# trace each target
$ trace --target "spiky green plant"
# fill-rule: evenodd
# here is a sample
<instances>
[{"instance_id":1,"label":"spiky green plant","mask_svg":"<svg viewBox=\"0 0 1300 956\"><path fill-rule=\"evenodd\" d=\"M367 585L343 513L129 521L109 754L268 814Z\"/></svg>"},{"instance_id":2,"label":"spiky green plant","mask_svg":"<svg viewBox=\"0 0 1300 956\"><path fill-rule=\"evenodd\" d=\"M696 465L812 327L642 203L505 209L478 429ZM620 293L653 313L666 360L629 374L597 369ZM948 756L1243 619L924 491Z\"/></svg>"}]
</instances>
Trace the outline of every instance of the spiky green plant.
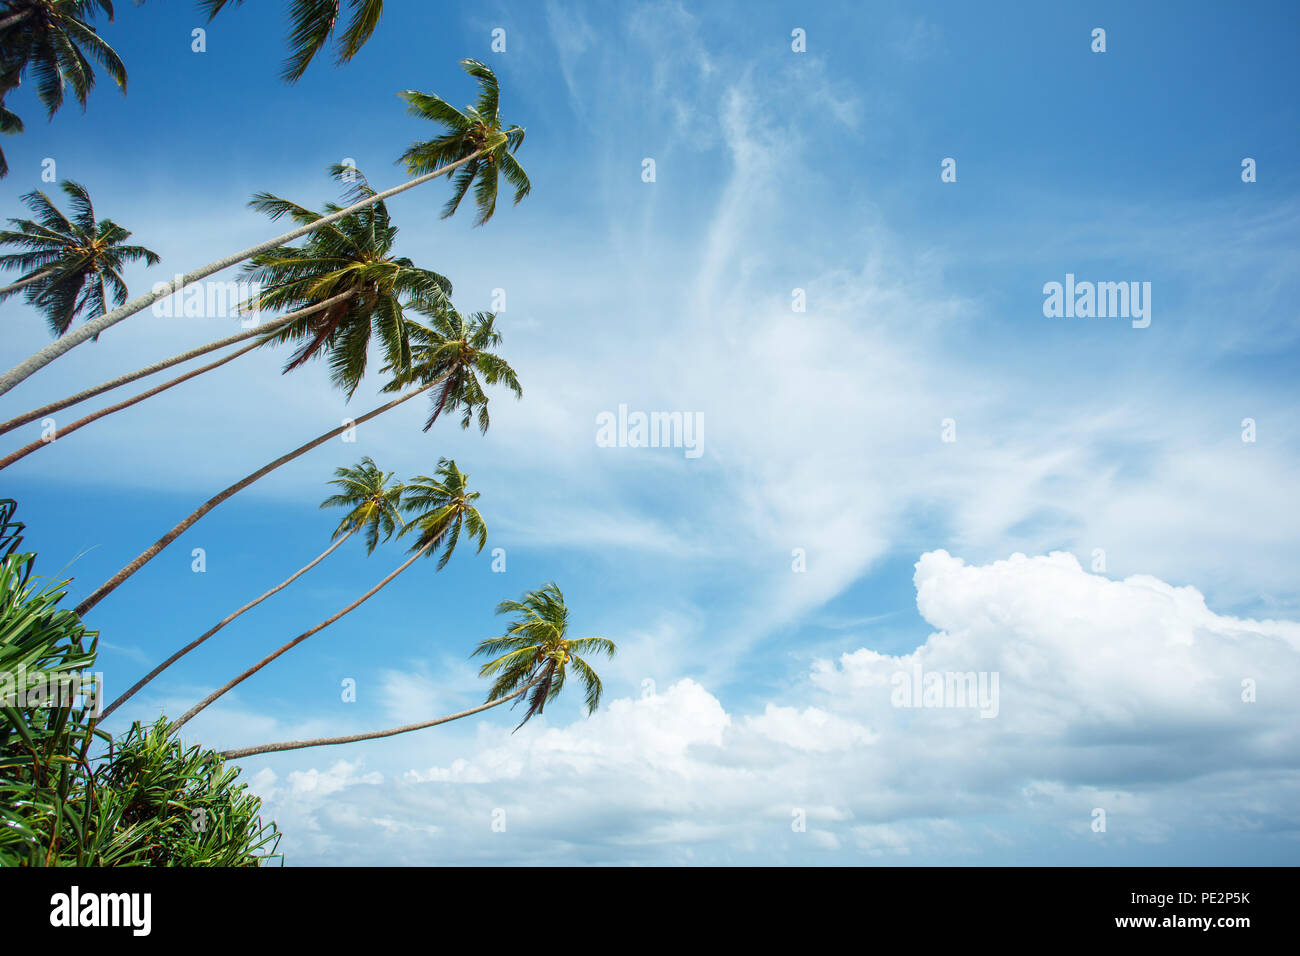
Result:
<instances>
[{"instance_id":1,"label":"spiky green plant","mask_svg":"<svg viewBox=\"0 0 1300 956\"><path fill-rule=\"evenodd\" d=\"M117 742L95 775L95 825L90 831L96 842L83 865L114 865L234 867L258 866L281 857L275 852L281 835L274 824L260 820L261 801L237 779L241 771L213 752L196 745L186 748L166 735L167 719L161 718L149 727L134 723L125 736ZM107 830L108 839L97 839Z\"/></svg>"},{"instance_id":2,"label":"spiky green plant","mask_svg":"<svg viewBox=\"0 0 1300 956\"><path fill-rule=\"evenodd\" d=\"M16 552L23 526L13 520L13 500L0 502L0 866L255 865L273 857L279 832L259 819L260 801L235 782L239 769L226 767L218 754L195 747L187 751L164 740L165 722L143 731L137 724L117 743L97 727L98 680L92 675L97 639L70 610L57 607L66 593L66 581L37 579L32 572L36 555ZM105 748L97 757L89 754L96 743Z\"/></svg>"},{"instance_id":3,"label":"spiky green plant","mask_svg":"<svg viewBox=\"0 0 1300 956\"><path fill-rule=\"evenodd\" d=\"M66 842L75 842L89 822L90 807L79 799L91 770L84 756L95 734L87 707L59 697L59 688L65 688L95 661L96 634L87 631L71 611L57 608L66 593L66 581L35 581L32 576L35 554L11 552L0 559L0 865L45 864L66 858Z\"/></svg>"}]
</instances>

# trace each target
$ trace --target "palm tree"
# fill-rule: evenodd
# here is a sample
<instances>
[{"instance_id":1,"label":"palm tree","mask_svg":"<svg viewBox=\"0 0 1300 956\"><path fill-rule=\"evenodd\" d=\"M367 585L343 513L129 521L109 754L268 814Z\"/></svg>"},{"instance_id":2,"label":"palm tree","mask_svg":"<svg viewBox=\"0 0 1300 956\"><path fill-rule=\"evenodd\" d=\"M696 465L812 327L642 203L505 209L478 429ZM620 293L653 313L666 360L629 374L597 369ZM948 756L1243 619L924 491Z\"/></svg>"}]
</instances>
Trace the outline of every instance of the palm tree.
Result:
<instances>
[{"instance_id":1,"label":"palm tree","mask_svg":"<svg viewBox=\"0 0 1300 956\"><path fill-rule=\"evenodd\" d=\"M436 570L441 571L450 559L463 529L471 540L477 539L479 553L486 543L486 527L474 503L479 497L479 492L470 492L467 487L468 476L460 471L453 460L441 459L435 477L418 476L404 486L403 510L417 514L399 533L418 532L408 559L354 602L290 641L207 696L171 725L168 733L174 733L206 707L291 649L361 605L424 555L442 552Z\"/></svg>"},{"instance_id":2,"label":"palm tree","mask_svg":"<svg viewBox=\"0 0 1300 956\"><path fill-rule=\"evenodd\" d=\"M392 482L393 473L381 471L367 455L354 467L339 467L330 483L339 487L341 491L322 501L321 509L341 507L348 509L332 536L333 544L313 560L273 588L226 617L213 627L164 661L109 705L98 719L104 720L163 671L244 613L284 588L325 559L354 534L364 531L367 554L371 554L381 541L385 541L404 525L401 514L403 485Z\"/></svg>"},{"instance_id":3,"label":"palm tree","mask_svg":"<svg viewBox=\"0 0 1300 956\"><path fill-rule=\"evenodd\" d=\"M501 335L495 328L495 314L485 312L474 312L467 318L452 308L435 308L417 301L414 309L430 319L427 325L408 320L406 332L410 346L410 361L383 387L382 392L395 392L412 385L426 388L441 382L442 386L432 398L430 415L422 429L427 432L443 412L461 412L461 427L467 429L476 414L481 433L486 433L490 423L487 398L482 385L503 385L521 399L522 390L514 370L492 350L501 343Z\"/></svg>"},{"instance_id":4,"label":"palm tree","mask_svg":"<svg viewBox=\"0 0 1300 956\"><path fill-rule=\"evenodd\" d=\"M476 177L493 181L481 191L495 197L497 169L507 165L513 170L519 166L511 154L522 144L524 130L514 125L503 131L498 113L484 115L474 106L464 113L435 106L443 101L434 96L407 91L404 95L411 103L410 113L437 121L440 115L454 120L453 114L471 119L470 126L452 125L449 133L427 143L417 143L407 150L409 169L425 170L408 181L359 201L351 206L252 247L211 262L93 320L43 348L0 376L0 395L74 347L185 286L259 254L269 252L359 210L473 163ZM460 65L478 81L482 93L480 100L497 98L495 74L480 62L466 59ZM507 173L517 185L516 202L528 191L518 192L520 171ZM426 104L418 107L412 97Z\"/></svg>"},{"instance_id":5,"label":"palm tree","mask_svg":"<svg viewBox=\"0 0 1300 956\"><path fill-rule=\"evenodd\" d=\"M66 333L76 317L90 311L99 315L106 309L110 287L114 303L120 305L127 298L127 287L119 271L126 262L142 261L151 266L161 261L157 254L141 246L124 244L132 233L108 219L96 220L94 208L86 188L67 179L60 186L71 199L72 217L66 216L38 189L21 197L36 216L34 220L9 219L15 230L0 231L0 245L19 247L25 251L0 256L0 268L24 270L25 275L16 282L0 289L0 301L24 289L26 301L42 311L54 335L61 336Z\"/></svg>"},{"instance_id":6,"label":"palm tree","mask_svg":"<svg viewBox=\"0 0 1300 956\"><path fill-rule=\"evenodd\" d=\"M531 189L528 177L513 155L523 143L526 130L514 125L503 129L499 113L499 90L495 74L482 63L467 59L461 65L479 81L480 92L475 104L461 111L435 95L407 90L403 94L411 114L443 124L448 132L434 140L413 144L401 157L409 173L416 175L443 168L467 154L473 157L453 178L453 194L444 207L442 218L454 214L470 187L475 184L475 203L479 211L475 225L483 225L494 213L500 173L515 187L514 203L518 204Z\"/></svg>"},{"instance_id":7,"label":"palm tree","mask_svg":"<svg viewBox=\"0 0 1300 956\"><path fill-rule=\"evenodd\" d=\"M260 330L262 341L57 429L60 438L110 414L128 408L185 381L222 366L264 344L308 339L284 367L286 374L320 355L327 355L333 370L332 379L351 398L364 375L372 331L392 368L407 367L410 357L402 296L409 296L435 310L449 306L450 281L435 272L415 267L411 260L389 255L398 230L391 224L385 204L379 203L344 218L312 236L305 248L284 247L255 257L245 271L263 290L245 306L256 310L290 308L295 311ZM276 219L286 214L303 223L322 217L290 201L261 192L249 204ZM75 403L79 396L73 396L0 425L0 433ZM52 443L44 436L0 460L1 469ZM347 190L355 198L373 193L363 176ZM336 179L361 175L356 168L337 165L330 168ZM161 368L182 360L180 355L161 364ZM80 393L87 398L107 387ZM326 208L331 212L342 208L331 203Z\"/></svg>"},{"instance_id":8,"label":"palm tree","mask_svg":"<svg viewBox=\"0 0 1300 956\"><path fill-rule=\"evenodd\" d=\"M616 651L614 643L606 638L594 637L571 640L567 638L569 612L557 584L549 583L539 590L528 592L521 601L504 601L497 608L497 614L514 613L521 615L511 622L504 635L483 641L473 654L495 657L480 669L480 676L495 678L487 700L496 700L527 687L533 688L521 727L533 716L542 713L546 703L558 696L564 686L568 665L572 665L585 689L585 702L589 715L597 709L602 692L599 676L581 655L601 653L612 659Z\"/></svg>"},{"instance_id":9,"label":"palm tree","mask_svg":"<svg viewBox=\"0 0 1300 956\"><path fill-rule=\"evenodd\" d=\"M114 18L111 0L9 0L0 15L0 99L19 83L23 74L30 69L35 78L37 95L51 117L63 103L65 87L70 87L83 110L96 79L91 60L96 61L125 94L127 80L126 69L118 56L87 21L99 7L111 23Z\"/></svg>"},{"instance_id":10,"label":"palm tree","mask_svg":"<svg viewBox=\"0 0 1300 956\"><path fill-rule=\"evenodd\" d=\"M282 78L289 83L296 83L311 62L333 35L340 16L341 0L291 0L289 7L290 31L289 36L290 54L283 67ZM382 14L383 0L353 0L351 20L336 44L338 51L336 63L342 65L352 59L372 34ZM229 0L201 0L201 6L209 15L210 22ZM236 6L242 5L243 0L233 0Z\"/></svg>"},{"instance_id":11,"label":"palm tree","mask_svg":"<svg viewBox=\"0 0 1300 956\"><path fill-rule=\"evenodd\" d=\"M213 508L277 468L336 436L438 386L442 386L434 396L434 414L424 428L429 428L442 408L464 408L463 427L487 398L481 386L503 384L521 398L522 392L515 372L502 358L486 350L500 343L500 335L493 327L495 317L486 313L475 313L468 322L458 319L452 324L462 337L455 340L441 341L441 332L410 321L412 336L420 341L419 350L413 344L413 368L393 371L395 378L385 390L394 390L398 382L414 384L406 392L352 421L329 431L271 462L209 499L135 559L97 589L75 609L79 617L85 614ZM486 427L487 416L479 411L480 427Z\"/></svg>"},{"instance_id":12,"label":"palm tree","mask_svg":"<svg viewBox=\"0 0 1300 956\"><path fill-rule=\"evenodd\" d=\"M206 354L257 336L262 336L291 322L307 316L336 303L342 302L352 293L346 292L309 307L280 317L255 327L183 352L70 396L25 413L0 424L0 435L16 428L129 383ZM162 387L137 396L128 403L124 403L119 407L126 407L168 387L179 383L192 375L187 375L171 380ZM222 362L207 366L200 371L208 371L244 352L240 351L226 357Z\"/></svg>"},{"instance_id":13,"label":"palm tree","mask_svg":"<svg viewBox=\"0 0 1300 956\"><path fill-rule=\"evenodd\" d=\"M243 271L262 288L255 302L262 309L301 309L344 291L352 294L347 300L280 328L270 342L303 342L283 369L286 373L321 355L328 355L333 381L351 398L365 373L369 343L374 333L391 368L403 368L410 362L402 297L414 298L445 309L453 286L443 275L418 267L408 258L390 255L398 230L391 222L386 205L380 201L313 233L303 247L284 246L254 257ZM304 225L323 218L322 214L268 193L259 193L249 205L276 220L286 215ZM331 166L331 174L344 181L356 177L348 191L349 205L376 193L355 167ZM331 203L326 205L326 216L344 208Z\"/></svg>"},{"instance_id":14,"label":"palm tree","mask_svg":"<svg viewBox=\"0 0 1300 956\"><path fill-rule=\"evenodd\" d=\"M567 666L572 663L586 689L586 703L589 715L597 708L602 690L600 678L579 653L602 653L612 658L617 650L614 643L604 638L565 639L569 613L558 588L554 583L525 595L522 602L507 601L498 606L498 614L513 611L524 615L512 623L503 636L482 642L473 654L499 654L496 659L483 666L479 675L497 678L484 704L455 714L384 730L329 738L319 738L268 744L225 751L220 756L228 759L301 748L342 744L386 737L431 727L485 711L517 698L533 688L533 697L523 722L541 711L545 703L557 696L563 688Z\"/></svg>"}]
</instances>

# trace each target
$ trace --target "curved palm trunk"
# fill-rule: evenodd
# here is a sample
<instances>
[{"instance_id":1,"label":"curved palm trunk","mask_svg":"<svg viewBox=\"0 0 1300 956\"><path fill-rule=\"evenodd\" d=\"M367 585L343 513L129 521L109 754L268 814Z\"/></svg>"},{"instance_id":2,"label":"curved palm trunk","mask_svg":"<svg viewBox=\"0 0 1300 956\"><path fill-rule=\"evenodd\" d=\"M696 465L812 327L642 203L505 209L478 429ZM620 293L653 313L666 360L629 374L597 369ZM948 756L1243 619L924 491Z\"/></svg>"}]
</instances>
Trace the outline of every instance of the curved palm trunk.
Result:
<instances>
[{"instance_id":1,"label":"curved palm trunk","mask_svg":"<svg viewBox=\"0 0 1300 956\"><path fill-rule=\"evenodd\" d=\"M316 558L276 586L223 619L215 626L168 658L111 703L97 719L106 720L111 714L163 671L183 656L196 648L238 617L286 587L298 578L321 562L353 535L360 528L359 524L351 529Z\"/></svg>"},{"instance_id":2,"label":"curved palm trunk","mask_svg":"<svg viewBox=\"0 0 1300 956\"><path fill-rule=\"evenodd\" d=\"M342 744L386 737L431 727L483 712L520 696L532 687L532 683L506 696L464 711L431 720L378 731L328 738L318 738L267 744L221 752L220 757L232 759L265 753L321 746Z\"/></svg>"},{"instance_id":3,"label":"curved palm trunk","mask_svg":"<svg viewBox=\"0 0 1300 956\"><path fill-rule=\"evenodd\" d=\"M241 332L186 351L37 409L0 424L0 435L55 412L131 382L208 353L259 335L270 333L296 320L313 314L341 301L352 294L348 292L335 296L313 305L287 314L253 329Z\"/></svg>"},{"instance_id":4,"label":"curved palm trunk","mask_svg":"<svg viewBox=\"0 0 1300 956\"><path fill-rule=\"evenodd\" d=\"M33 11L30 8L28 9L0 20L0 30L4 30L29 17Z\"/></svg>"},{"instance_id":5,"label":"curved palm trunk","mask_svg":"<svg viewBox=\"0 0 1300 956\"><path fill-rule=\"evenodd\" d=\"M295 459L346 430L361 424L415 397L440 383L444 376L408 392L354 420L351 424L344 424L323 434L275 460L209 499L145 551L97 589L74 610L81 618L103 599L212 509L237 493L284 464Z\"/></svg>"},{"instance_id":6,"label":"curved palm trunk","mask_svg":"<svg viewBox=\"0 0 1300 956\"><path fill-rule=\"evenodd\" d=\"M33 283L55 271L54 269L48 268L40 272L7 286L0 288L0 296L19 290ZM3 24L0 22L0 29L3 29Z\"/></svg>"},{"instance_id":7,"label":"curved palm trunk","mask_svg":"<svg viewBox=\"0 0 1300 956\"><path fill-rule=\"evenodd\" d=\"M401 565L354 602L284 645L203 699L169 727L168 734L174 734L187 722L220 697L294 647L355 609L384 587L436 544L436 540L430 542L415 552Z\"/></svg>"},{"instance_id":8,"label":"curved palm trunk","mask_svg":"<svg viewBox=\"0 0 1300 956\"><path fill-rule=\"evenodd\" d=\"M77 345L98 335L111 326L147 308L157 301L192 283L254 256L277 248L369 206L446 174L483 154L487 150L481 149L453 163L362 200L352 205L274 238L209 263L80 326L66 333L0 376L0 395L4 393Z\"/></svg>"},{"instance_id":9,"label":"curved palm trunk","mask_svg":"<svg viewBox=\"0 0 1300 956\"><path fill-rule=\"evenodd\" d=\"M206 372L219 367L259 347L262 343L258 342L237 351L215 362L191 371L143 392L131 398L99 410L55 431L54 437L35 441L0 460L0 471L41 448L53 443L54 439L63 437L103 417L132 406L172 387Z\"/></svg>"}]
</instances>

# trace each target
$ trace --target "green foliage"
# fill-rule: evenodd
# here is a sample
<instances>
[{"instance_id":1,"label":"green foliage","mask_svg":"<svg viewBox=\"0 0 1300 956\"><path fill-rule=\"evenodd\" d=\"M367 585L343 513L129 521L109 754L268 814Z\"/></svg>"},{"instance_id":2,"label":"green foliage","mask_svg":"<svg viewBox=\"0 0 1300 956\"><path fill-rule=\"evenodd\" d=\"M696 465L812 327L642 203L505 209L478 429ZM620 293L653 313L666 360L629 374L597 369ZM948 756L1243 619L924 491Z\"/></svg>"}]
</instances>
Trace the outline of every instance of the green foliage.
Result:
<instances>
[{"instance_id":1,"label":"green foliage","mask_svg":"<svg viewBox=\"0 0 1300 956\"><path fill-rule=\"evenodd\" d=\"M385 541L405 525L401 513L404 486L400 482L392 483L393 472L382 472L370 457L366 455L356 466L336 468L336 479L328 482L339 487L340 492L325 499L320 508L343 507L349 510L334 533L335 539L354 530L364 530L368 555L372 553L381 541Z\"/></svg>"},{"instance_id":2,"label":"green foliage","mask_svg":"<svg viewBox=\"0 0 1300 956\"><path fill-rule=\"evenodd\" d=\"M445 567L454 551L463 529L471 541L477 541L479 553L486 544L486 525L475 504L481 493L468 491L468 475L460 471L453 460L442 458L433 477L418 475L403 486L403 509L414 516L398 534L415 533L416 539L410 550L417 552L429 548L429 555L442 551L437 567L439 571Z\"/></svg>"},{"instance_id":3,"label":"green foliage","mask_svg":"<svg viewBox=\"0 0 1300 956\"><path fill-rule=\"evenodd\" d=\"M8 0L0 14L0 133L22 133L22 121L2 104L5 96L19 85L25 73L33 78L36 94L51 116L63 105L65 90L70 89L84 111L89 93L96 80L93 61L97 62L125 93L127 78L125 67L116 53L97 33L89 21L99 9L110 21L114 18L110 0ZM0 178L8 173L7 163L0 152Z\"/></svg>"},{"instance_id":4,"label":"green foliage","mask_svg":"<svg viewBox=\"0 0 1300 956\"><path fill-rule=\"evenodd\" d=\"M408 114L440 124L445 132L434 139L413 144L400 157L410 175L416 176L432 172L471 156L475 156L452 174L453 194L443 208L442 219L453 215L473 185L478 213L474 225L482 225L494 214L501 175L515 188L514 203L520 202L531 190L529 178L514 156L524 141L526 130L516 125L503 128L499 107L499 86L494 72L479 60L461 60L461 67L479 83L479 95L474 104L458 110L437 95L408 90L400 95L408 102Z\"/></svg>"},{"instance_id":5,"label":"green foliage","mask_svg":"<svg viewBox=\"0 0 1300 956\"><path fill-rule=\"evenodd\" d=\"M99 316L106 311L110 298L116 306L124 303L129 293L120 271L126 263L140 261L153 266L161 260L158 255L145 247L126 244L131 232L109 219L96 220L95 211L86 188L67 179L60 186L70 200L71 216L63 214L44 193L36 189L21 197L36 217L28 220L9 219L14 229L0 231L0 246L15 247L22 251L0 256L0 268L23 270L19 282L34 280L18 289L11 286L0 292L0 301L22 290L26 302L41 311L55 337L66 333L78 315Z\"/></svg>"},{"instance_id":6,"label":"green foliage","mask_svg":"<svg viewBox=\"0 0 1300 956\"><path fill-rule=\"evenodd\" d=\"M94 692L76 696L95 661L97 632L88 631L73 611L59 608L68 582L33 578L34 554L15 552L22 526L13 520L13 501L0 501L0 698L0 865L110 866L115 865L255 865L274 857L279 834L273 823L263 824L259 818L260 800L235 781L239 772L213 753L165 739L166 720L144 729L137 724L117 743L95 725ZM102 751L98 757L89 757L93 745Z\"/></svg>"},{"instance_id":7,"label":"green foliage","mask_svg":"<svg viewBox=\"0 0 1300 956\"><path fill-rule=\"evenodd\" d=\"M397 231L383 202L375 203L311 233L302 246L286 246L254 256L244 273L262 287L255 303L258 309L298 311L345 293L352 293L348 299L301 318L267 337L273 343L301 343L284 368L286 373L321 355L328 358L333 382L351 397L366 371L368 350L372 336L378 341L390 366L401 368L409 364L410 354L403 303L416 300L444 306L453 288L443 275L415 266L411 259L391 255ZM274 220L287 216L299 225L307 225L347 207L327 202L323 214L269 193L258 193L249 205ZM350 205L376 194L358 169L337 165L330 168L335 178L350 184L344 200Z\"/></svg>"},{"instance_id":8,"label":"green foliage","mask_svg":"<svg viewBox=\"0 0 1300 956\"><path fill-rule=\"evenodd\" d=\"M526 593L521 601L502 601L497 608L497 614L513 613L517 615L503 635L480 642L473 655L494 657L480 668L480 676L495 678L487 699L493 701L531 685L526 713L519 727L535 715L543 712L545 704L559 696L564 686L569 666L574 668L585 690L584 702L590 715L597 709L603 690L600 678L581 654L603 654L611 659L616 653L616 644L607 638L593 637L570 640L567 636L569 612L557 584L549 583L540 589Z\"/></svg>"},{"instance_id":9,"label":"green foliage","mask_svg":"<svg viewBox=\"0 0 1300 956\"><path fill-rule=\"evenodd\" d=\"M98 818L113 829L106 846L120 864L195 866L255 866L273 857L280 835L273 823L263 824L257 816L262 802L243 785L235 783L240 769L227 766L219 756L196 745L186 749L176 740L167 738L167 718L161 718L149 728L135 723L95 774Z\"/></svg>"},{"instance_id":10,"label":"green foliage","mask_svg":"<svg viewBox=\"0 0 1300 956\"><path fill-rule=\"evenodd\" d=\"M58 859L60 839L83 834L88 808L81 804L82 786L90 771L83 758L94 733L85 709L75 710L70 706L47 706L37 688L56 686L59 678L88 667L94 662L95 633L86 631L74 613L56 608L65 593L62 583L50 581L39 587L31 581L34 554L10 553L0 560L0 863L11 865L18 862L41 863Z\"/></svg>"},{"instance_id":11,"label":"green foliage","mask_svg":"<svg viewBox=\"0 0 1300 956\"><path fill-rule=\"evenodd\" d=\"M481 432L486 433L490 423L487 397L482 385L503 385L521 399L522 389L514 370L503 358L487 350L500 344L501 336L495 328L495 315L485 312L471 313L467 319L450 306L440 307L418 304L415 309L430 318L427 325L407 319L406 329L410 350L410 361L404 368L391 363L384 370L393 373L393 379L381 390L385 392L400 391L411 385L427 385L440 382L432 396L432 411L423 428L427 432L443 412L461 412L461 426L467 430L475 416Z\"/></svg>"},{"instance_id":12,"label":"green foliage","mask_svg":"<svg viewBox=\"0 0 1300 956\"><path fill-rule=\"evenodd\" d=\"M288 11L290 23L289 38L290 54L283 67L282 78L289 83L295 83L303 74L313 59L333 36L341 14L341 0L291 0ZM376 27L382 14L383 0L352 0L350 22L336 41L338 66L344 64L359 52ZM212 20L230 0L200 0L200 7ZM234 5L241 5L244 0L234 0Z\"/></svg>"}]
</instances>

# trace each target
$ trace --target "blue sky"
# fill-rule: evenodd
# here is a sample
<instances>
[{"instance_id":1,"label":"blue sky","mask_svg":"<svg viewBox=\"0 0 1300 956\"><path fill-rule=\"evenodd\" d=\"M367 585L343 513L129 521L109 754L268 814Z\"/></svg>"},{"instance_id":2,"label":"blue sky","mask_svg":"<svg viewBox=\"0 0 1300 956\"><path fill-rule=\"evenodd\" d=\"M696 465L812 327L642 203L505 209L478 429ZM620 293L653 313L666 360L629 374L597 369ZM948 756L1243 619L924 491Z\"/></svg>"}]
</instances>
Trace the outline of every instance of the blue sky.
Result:
<instances>
[{"instance_id":1,"label":"blue sky","mask_svg":"<svg viewBox=\"0 0 1300 956\"><path fill-rule=\"evenodd\" d=\"M215 510L93 612L110 692L321 552L334 525L317 507L334 469L366 455L403 476L430 472L445 454L469 473L507 572L465 550L440 574L426 561L197 718L186 738L218 748L371 729L457 710L482 698L469 650L499 627L494 604L553 579L563 588L577 632L616 640L602 711L589 719L570 698L513 736L509 712L365 745L249 758L245 770L283 828L290 863L1297 863L1300 612L1295 395L1299 184L1294 5L1104 4L487 4L462 7L390 2L373 40L347 67L317 62L293 88L277 81L284 31L275 4L246 4L207 25L207 53L190 52L191 4L126 6L104 31L131 71L127 97L103 87L47 124L26 91L10 99L28 132L8 139L0 201L16 217L47 156L164 262L129 274L133 291L273 234L245 201L263 189L315 206L338 197L324 168L349 156L379 186L399 182L398 153L430 132L404 113L398 90L418 88L466 103L474 92L455 61L478 56L499 72L505 120L524 125L532 196L475 230L468 215L440 222L441 182L392 200L400 253L452 278L461 311L486 309L504 288L503 350L525 385L522 402L498 395L486 437L442 422L426 435L418 400L296 461ZM206 497L286 450L377 403L374 373L346 406L318 365L281 377L282 355L251 356L54 444L0 474L48 574L68 563L76 598L112 574ZM168 672L113 722L179 712L260 656L350 601L403 560L393 544L369 556L349 545ZM4 418L234 329L231 318L167 319L141 313L77 349L5 396ZM1043 317L1043 286L1070 273L1082 280L1151 282L1152 323ZM1000 674L1000 714L893 707L890 677L919 663L927 670ZM701 414L705 450L597 447L595 416L619 407ZM7 368L48 341L41 318L12 299L0 354ZM358 681L357 703L340 702L340 681ZM1257 161L1258 182L1242 183L1242 158ZM191 572L191 549L206 550L207 572ZM1106 29L1106 53L1090 51L1093 28ZM957 182L940 182L944 158L956 159ZM1258 681L1257 701L1241 702L1241 681ZM792 29L806 30L807 52L791 50Z\"/></svg>"}]
</instances>

